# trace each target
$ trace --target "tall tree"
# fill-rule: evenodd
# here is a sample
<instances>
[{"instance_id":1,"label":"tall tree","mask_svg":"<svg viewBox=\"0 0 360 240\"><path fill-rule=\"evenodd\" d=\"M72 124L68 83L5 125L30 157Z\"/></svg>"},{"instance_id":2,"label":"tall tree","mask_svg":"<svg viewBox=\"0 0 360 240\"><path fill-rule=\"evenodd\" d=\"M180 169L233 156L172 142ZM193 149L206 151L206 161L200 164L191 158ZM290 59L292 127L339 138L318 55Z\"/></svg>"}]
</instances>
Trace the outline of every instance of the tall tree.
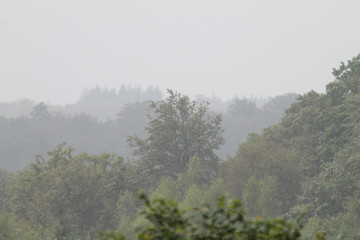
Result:
<instances>
[{"instance_id":1,"label":"tall tree","mask_svg":"<svg viewBox=\"0 0 360 240\"><path fill-rule=\"evenodd\" d=\"M47 119L51 117L51 115L49 111L47 106L46 106L44 102L41 102L35 106L30 114L32 118L37 119L44 120L42 119Z\"/></svg>"},{"instance_id":2,"label":"tall tree","mask_svg":"<svg viewBox=\"0 0 360 240\"><path fill-rule=\"evenodd\" d=\"M209 179L216 175L219 162L219 157L215 154L214 150L218 149L223 144L224 140L221 135L223 130L221 124L221 115L210 115L208 112L208 103L200 103L198 104L187 96L168 90L169 95L167 99L156 102L150 102L150 107L155 111L155 117L149 117L150 121L147 128L144 128L149 136L145 139L141 139L135 136L129 138L129 144L135 149L134 154L139 157L139 161L143 169L156 176L170 176L174 177L185 170L188 166L190 158L195 156L203 159L206 163L205 168Z\"/></svg>"}]
</instances>

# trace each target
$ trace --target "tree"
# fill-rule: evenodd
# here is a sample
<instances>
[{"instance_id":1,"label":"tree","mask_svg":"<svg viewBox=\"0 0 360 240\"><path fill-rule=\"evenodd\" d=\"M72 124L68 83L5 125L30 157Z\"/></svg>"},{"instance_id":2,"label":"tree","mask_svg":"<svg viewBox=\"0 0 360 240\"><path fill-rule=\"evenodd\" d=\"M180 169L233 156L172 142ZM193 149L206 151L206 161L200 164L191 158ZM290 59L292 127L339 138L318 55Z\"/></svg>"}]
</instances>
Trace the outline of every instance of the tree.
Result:
<instances>
[{"instance_id":1,"label":"tree","mask_svg":"<svg viewBox=\"0 0 360 240\"><path fill-rule=\"evenodd\" d=\"M36 161L17 175L11 190L12 191L11 206L13 211L17 218L21 219L33 227L38 227L49 232L56 239L87 239L97 230L102 230L113 228L116 224L116 211L114 211L118 197L122 191L126 190L126 185L129 181L125 177L129 171L121 158L111 154L91 155L83 153L74 156L71 148L64 148L65 144L61 144L56 148L49 152L49 159L38 156Z\"/></svg>"},{"instance_id":2,"label":"tree","mask_svg":"<svg viewBox=\"0 0 360 240\"><path fill-rule=\"evenodd\" d=\"M0 169L0 211L3 211L8 210L9 206L9 196L10 198L9 189L11 184L11 180L12 178L11 174L6 171L2 169Z\"/></svg>"},{"instance_id":3,"label":"tree","mask_svg":"<svg viewBox=\"0 0 360 240\"><path fill-rule=\"evenodd\" d=\"M11 215L8 214L0 210L0 239L14 240L17 239L17 234L14 227L14 222Z\"/></svg>"},{"instance_id":4,"label":"tree","mask_svg":"<svg viewBox=\"0 0 360 240\"><path fill-rule=\"evenodd\" d=\"M289 108L296 100L300 95L299 95L295 93L289 93L282 95L276 96L272 98L265 104L264 104L262 108L265 115L271 125L274 124L278 123L279 121L283 116L285 112L285 110Z\"/></svg>"},{"instance_id":5,"label":"tree","mask_svg":"<svg viewBox=\"0 0 360 240\"><path fill-rule=\"evenodd\" d=\"M343 213L347 211L347 205L350 198L358 199L360 187L360 174L358 169L360 169L360 140L357 138L341 150L336 154L333 161L324 165L321 174L311 179L304 184L304 192L299 199L299 204L307 204L310 208L312 215L322 217L335 216Z\"/></svg>"},{"instance_id":6,"label":"tree","mask_svg":"<svg viewBox=\"0 0 360 240\"><path fill-rule=\"evenodd\" d=\"M147 125L148 121L147 116L153 114L148 107L148 102L136 102L134 103L129 103L125 104L117 115L116 124L118 128L122 132L125 137L130 135L136 135L142 137L146 136L143 130Z\"/></svg>"},{"instance_id":7,"label":"tree","mask_svg":"<svg viewBox=\"0 0 360 240\"><path fill-rule=\"evenodd\" d=\"M229 156L233 156L238 148L239 144L245 142L248 134L253 133L260 133L265 128L278 123L281 119L285 111L294 101L299 95L290 93L288 94L282 95L272 98L261 107L257 107L255 102L244 98L242 99L234 99L223 116L224 137L226 141L219 156L224 158Z\"/></svg>"},{"instance_id":8,"label":"tree","mask_svg":"<svg viewBox=\"0 0 360 240\"><path fill-rule=\"evenodd\" d=\"M327 85L325 94L321 94L311 91L299 97L295 103L286 111L286 114L279 125L280 141L285 147L295 149L301 153L306 177L313 177L321 172L322 165L332 161L337 152L347 145L353 137L358 136L358 120L360 116L360 112L358 107L360 102L360 54L351 60L346 64L342 63L338 69L334 69L333 73L335 80Z\"/></svg>"},{"instance_id":9,"label":"tree","mask_svg":"<svg viewBox=\"0 0 360 240\"><path fill-rule=\"evenodd\" d=\"M253 176L248 179L246 185L242 195L242 199L245 205L245 209L248 215L253 216L260 216L268 218L276 217L280 215L281 206L278 198L279 194L277 187L277 181L276 177L271 176L267 176L263 178L257 179Z\"/></svg>"},{"instance_id":10,"label":"tree","mask_svg":"<svg viewBox=\"0 0 360 240\"><path fill-rule=\"evenodd\" d=\"M301 224L297 223L293 224L282 219L267 220L262 218L248 219L245 216L242 205L239 201L225 198L220 198L216 207L213 209L206 205L202 207L191 209L186 211L182 211L175 202L158 199L151 201L144 195L140 195L141 199L144 201L145 207L142 214L151 224L139 231L137 239L144 240L166 239L173 240L217 240L221 239L228 240L239 240L243 239L254 240L298 240L301 236ZM126 239L119 234L113 233L102 234L104 240L123 240ZM324 233L320 233L316 235L318 240L325 240Z\"/></svg>"},{"instance_id":11,"label":"tree","mask_svg":"<svg viewBox=\"0 0 360 240\"><path fill-rule=\"evenodd\" d=\"M333 69L333 74L336 78L334 82L329 83L326 87L327 92L330 96L333 104L335 104L342 100L346 95L351 94L360 94L360 54L355 57L347 62L346 65L343 61L338 69Z\"/></svg>"},{"instance_id":12,"label":"tree","mask_svg":"<svg viewBox=\"0 0 360 240\"><path fill-rule=\"evenodd\" d=\"M301 190L301 186L300 183L302 179L300 160L300 155L296 152L290 149L288 149L262 135L253 134L249 136L248 141L240 146L235 157L231 158L224 163L223 171L222 175L228 190L234 196L240 198L242 195L246 184L253 175L257 180L269 176L276 177L278 184L276 184L278 193L277 195L277 199L281 204L281 214L285 213L294 203Z\"/></svg>"},{"instance_id":13,"label":"tree","mask_svg":"<svg viewBox=\"0 0 360 240\"><path fill-rule=\"evenodd\" d=\"M250 117L255 114L258 110L256 107L256 103L244 98L242 99L235 99L231 105L230 105L228 110L230 114L235 115L240 115Z\"/></svg>"},{"instance_id":14,"label":"tree","mask_svg":"<svg viewBox=\"0 0 360 240\"><path fill-rule=\"evenodd\" d=\"M51 115L49 111L48 108L45 104L44 102L41 102L35 106L30 114L32 118L40 120L48 119L52 116Z\"/></svg>"},{"instance_id":15,"label":"tree","mask_svg":"<svg viewBox=\"0 0 360 240\"><path fill-rule=\"evenodd\" d=\"M209 179L213 178L217 172L219 161L219 157L215 154L214 150L218 149L223 144L224 140L221 135L223 130L221 124L221 115L210 115L208 112L208 104L204 103L198 104L187 96L168 90L169 96L167 99L156 102L150 102L150 107L155 111L155 117L150 117L150 122L145 130L149 136L145 139L141 139L136 136L130 137L128 140L131 147L135 148L134 155L139 157L139 165L153 176L169 176L173 177L187 169L191 157L198 157L202 159L206 162L205 168Z\"/></svg>"}]
</instances>

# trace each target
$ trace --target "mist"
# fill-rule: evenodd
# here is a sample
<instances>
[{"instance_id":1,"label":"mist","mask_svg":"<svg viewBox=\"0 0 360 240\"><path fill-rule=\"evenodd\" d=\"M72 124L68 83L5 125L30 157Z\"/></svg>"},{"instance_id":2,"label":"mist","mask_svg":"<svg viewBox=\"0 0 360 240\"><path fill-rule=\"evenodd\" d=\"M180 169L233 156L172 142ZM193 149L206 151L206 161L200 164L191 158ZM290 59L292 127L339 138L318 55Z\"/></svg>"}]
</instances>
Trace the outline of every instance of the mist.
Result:
<instances>
[{"instance_id":1,"label":"mist","mask_svg":"<svg viewBox=\"0 0 360 240\"><path fill-rule=\"evenodd\" d=\"M13 240L65 239L69 240L210 239L233 239L346 240L359 239L360 207L360 30L360 2L353 0L290 1L286 0L222 1L209 0L189 1L144 0L102 1L48 1L2 0L0 7L0 239Z\"/></svg>"},{"instance_id":2,"label":"mist","mask_svg":"<svg viewBox=\"0 0 360 240\"><path fill-rule=\"evenodd\" d=\"M58 104L74 103L85 88L101 87L118 88L121 84L137 86L158 86L161 90L174 89L192 96L203 94L210 97L214 94L225 100L233 98L236 94L241 97L258 96L269 97L291 92L304 93L312 89L321 92L325 90L324 86L331 80L331 69L341 61L351 58L359 49L360 34L355 30L360 19L357 10L360 6L359 1L303 1L299 2L279 1L183 1L179 2L159 1L106 1L106 3L95 1L68 1L55 2L41 1L31 2L15 0L0 2L0 77L2 85L0 89L0 101L10 101L26 98Z\"/></svg>"}]
</instances>

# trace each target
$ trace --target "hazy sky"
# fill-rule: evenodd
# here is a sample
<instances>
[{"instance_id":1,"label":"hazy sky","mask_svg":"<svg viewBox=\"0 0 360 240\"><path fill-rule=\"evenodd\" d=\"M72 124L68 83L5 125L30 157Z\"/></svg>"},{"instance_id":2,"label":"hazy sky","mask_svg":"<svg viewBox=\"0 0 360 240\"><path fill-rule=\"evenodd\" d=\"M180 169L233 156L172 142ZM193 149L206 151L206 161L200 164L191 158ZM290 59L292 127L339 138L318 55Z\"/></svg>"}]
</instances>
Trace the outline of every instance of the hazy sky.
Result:
<instances>
[{"instance_id":1,"label":"hazy sky","mask_svg":"<svg viewBox=\"0 0 360 240\"><path fill-rule=\"evenodd\" d=\"M101 1L77 0L63 0L59 1L45 0L0 0L0 101L9 101L25 97L53 103L68 103L76 101L84 88L98 86L118 87L122 84L141 85L145 87L149 85L172 89L191 95L202 94L210 96L214 94L225 99L232 98L236 93L240 96L272 96L289 92L303 93L312 89L323 92L326 84L333 80L331 73L332 68L360 53L360 0L262 0L235 1L219 0L183 0L179 1L167 0L105 0Z\"/></svg>"}]
</instances>

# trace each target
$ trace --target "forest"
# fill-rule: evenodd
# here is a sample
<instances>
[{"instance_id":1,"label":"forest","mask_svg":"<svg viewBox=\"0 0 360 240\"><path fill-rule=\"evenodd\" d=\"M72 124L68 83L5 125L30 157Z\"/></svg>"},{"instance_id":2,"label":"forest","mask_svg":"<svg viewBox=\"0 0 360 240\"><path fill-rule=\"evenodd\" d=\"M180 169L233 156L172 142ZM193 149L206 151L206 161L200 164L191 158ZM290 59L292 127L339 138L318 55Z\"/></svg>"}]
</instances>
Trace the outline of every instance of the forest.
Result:
<instances>
[{"instance_id":1,"label":"forest","mask_svg":"<svg viewBox=\"0 0 360 240\"><path fill-rule=\"evenodd\" d=\"M290 93L269 99L251 98L238 98L225 102L217 98L198 97L193 99L174 90L163 93L157 88L142 89L123 86L118 90L97 88L86 90L74 105L59 106L28 100L0 104L0 169L0 239L15 240L56 239L69 240L116 239L160 239L165 233L168 239L305 239L329 239L360 239L360 55L358 55L333 70L334 79L327 85L324 94L311 91L301 95ZM166 227L156 229L156 224Z\"/></svg>"}]
</instances>

